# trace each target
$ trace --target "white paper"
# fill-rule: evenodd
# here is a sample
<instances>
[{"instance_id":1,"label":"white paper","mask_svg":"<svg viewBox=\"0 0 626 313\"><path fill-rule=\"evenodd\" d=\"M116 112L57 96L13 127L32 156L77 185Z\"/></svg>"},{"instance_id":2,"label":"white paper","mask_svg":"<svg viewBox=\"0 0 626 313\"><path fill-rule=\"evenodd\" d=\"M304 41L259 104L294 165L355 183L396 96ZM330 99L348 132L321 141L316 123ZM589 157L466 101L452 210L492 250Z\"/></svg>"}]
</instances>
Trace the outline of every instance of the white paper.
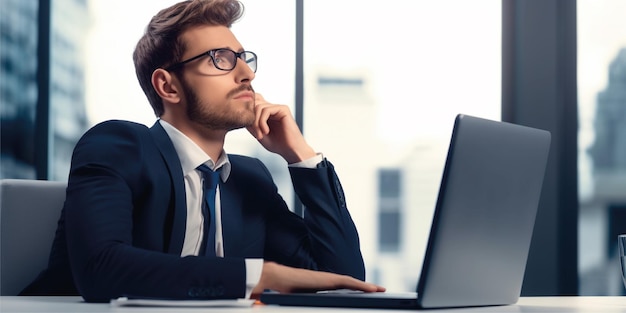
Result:
<instances>
[{"instance_id":1,"label":"white paper","mask_svg":"<svg viewBox=\"0 0 626 313\"><path fill-rule=\"evenodd\" d=\"M254 299L238 299L216 300L174 300L156 299L134 298L130 299L126 297L121 297L116 299L112 299L110 303L113 306L144 306L167 307L249 307L253 305L255 301Z\"/></svg>"}]
</instances>

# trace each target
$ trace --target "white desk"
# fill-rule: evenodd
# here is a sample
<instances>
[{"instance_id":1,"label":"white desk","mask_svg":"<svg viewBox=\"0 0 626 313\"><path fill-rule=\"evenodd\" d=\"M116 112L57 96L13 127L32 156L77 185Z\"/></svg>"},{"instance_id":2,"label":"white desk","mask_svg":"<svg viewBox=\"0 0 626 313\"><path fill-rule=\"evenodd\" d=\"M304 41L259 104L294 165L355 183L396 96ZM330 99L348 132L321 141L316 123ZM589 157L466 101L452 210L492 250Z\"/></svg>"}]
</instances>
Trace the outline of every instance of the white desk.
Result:
<instances>
[{"instance_id":1,"label":"white desk","mask_svg":"<svg viewBox=\"0 0 626 313\"><path fill-rule=\"evenodd\" d=\"M163 313L176 312L230 312L234 313L245 312L363 312L369 313L380 312L404 312L397 310L354 309L293 307L286 307L262 305L257 305L247 308L205 308L125 307L113 307L106 303L97 304L84 302L81 297L32 297L4 296L0 299L0 312L5 313L30 312L53 312L62 313L85 312L111 312L122 313L159 312ZM531 313L538 312L587 312L591 313L602 312L626 312L626 297L522 297L516 305L492 307L457 309L431 310L431 312L440 313L458 312L456 313L473 312L527 312Z\"/></svg>"}]
</instances>

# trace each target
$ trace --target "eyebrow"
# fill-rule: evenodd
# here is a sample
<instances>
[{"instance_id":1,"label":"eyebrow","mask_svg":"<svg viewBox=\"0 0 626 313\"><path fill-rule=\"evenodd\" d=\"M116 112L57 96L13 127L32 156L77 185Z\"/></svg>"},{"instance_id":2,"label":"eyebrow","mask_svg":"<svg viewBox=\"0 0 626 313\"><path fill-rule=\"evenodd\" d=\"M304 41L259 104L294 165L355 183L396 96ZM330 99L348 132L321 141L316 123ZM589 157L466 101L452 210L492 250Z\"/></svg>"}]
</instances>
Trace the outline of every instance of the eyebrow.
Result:
<instances>
[{"instance_id":1,"label":"eyebrow","mask_svg":"<svg viewBox=\"0 0 626 313\"><path fill-rule=\"evenodd\" d=\"M239 49L234 49L230 47L226 46L226 47L217 48L208 50L206 51L221 49L225 49L237 52L237 53L245 51L245 49L243 47Z\"/></svg>"}]
</instances>

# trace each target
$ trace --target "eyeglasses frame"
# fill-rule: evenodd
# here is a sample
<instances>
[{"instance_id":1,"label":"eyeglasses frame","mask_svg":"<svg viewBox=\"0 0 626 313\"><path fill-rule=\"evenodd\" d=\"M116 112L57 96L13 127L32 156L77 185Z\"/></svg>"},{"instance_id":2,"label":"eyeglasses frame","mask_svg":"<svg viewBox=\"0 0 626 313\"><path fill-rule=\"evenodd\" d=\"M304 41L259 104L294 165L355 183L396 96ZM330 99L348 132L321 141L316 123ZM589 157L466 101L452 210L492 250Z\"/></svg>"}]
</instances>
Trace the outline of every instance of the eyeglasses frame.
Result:
<instances>
[{"instance_id":1,"label":"eyeglasses frame","mask_svg":"<svg viewBox=\"0 0 626 313\"><path fill-rule=\"evenodd\" d=\"M255 62L258 62L258 58L255 52L250 51L246 51L236 52L230 49L226 48L219 48L215 49L212 49L195 56L174 64L164 69L170 71L174 70L188 63L198 59L205 56L211 57L210 58L216 68L223 71L232 71L236 66L239 58L241 60L241 56L245 54L253 54ZM224 69L217 65L215 61L215 53L221 50L226 50L232 52L235 56L235 61L232 68L228 69ZM255 67L252 71L256 73L257 68ZM242 60L252 69L247 63L246 60Z\"/></svg>"}]
</instances>

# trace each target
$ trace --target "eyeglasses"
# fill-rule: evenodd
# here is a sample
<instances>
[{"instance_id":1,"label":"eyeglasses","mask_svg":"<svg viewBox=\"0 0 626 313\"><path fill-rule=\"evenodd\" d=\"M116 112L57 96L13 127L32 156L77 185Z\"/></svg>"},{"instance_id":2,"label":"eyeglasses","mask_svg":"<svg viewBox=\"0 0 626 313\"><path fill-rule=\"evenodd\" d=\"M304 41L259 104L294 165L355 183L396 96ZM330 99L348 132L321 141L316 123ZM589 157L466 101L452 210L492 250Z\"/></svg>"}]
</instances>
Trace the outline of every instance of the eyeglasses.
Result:
<instances>
[{"instance_id":1,"label":"eyeglasses","mask_svg":"<svg viewBox=\"0 0 626 313\"><path fill-rule=\"evenodd\" d=\"M209 56L215 68L224 71L232 71L236 66L238 59L242 59L250 68L255 73L257 69L257 56L254 52L248 51L237 52L224 48L219 49L213 49L170 66L165 70L171 71L199 58Z\"/></svg>"}]
</instances>

